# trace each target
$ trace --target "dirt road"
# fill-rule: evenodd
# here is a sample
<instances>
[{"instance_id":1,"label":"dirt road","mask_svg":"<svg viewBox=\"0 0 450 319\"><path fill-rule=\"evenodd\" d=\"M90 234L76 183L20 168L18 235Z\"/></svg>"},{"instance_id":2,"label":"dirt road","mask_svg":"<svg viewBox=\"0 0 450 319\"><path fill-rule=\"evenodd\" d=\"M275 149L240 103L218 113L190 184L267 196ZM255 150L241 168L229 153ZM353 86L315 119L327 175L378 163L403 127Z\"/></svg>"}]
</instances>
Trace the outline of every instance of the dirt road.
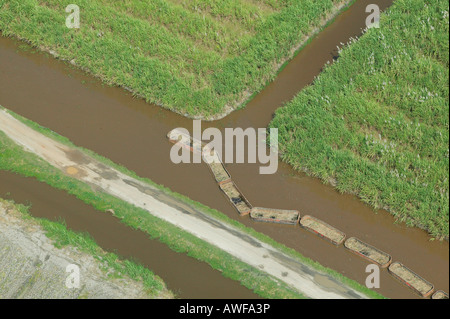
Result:
<instances>
[{"instance_id":1,"label":"dirt road","mask_svg":"<svg viewBox=\"0 0 450 319\"><path fill-rule=\"evenodd\" d=\"M27 150L39 156L52 165L79 180L107 193L132 204L147 211L151 214L170 223L223 250L244 262L288 284L309 298L331 298L335 299L366 298L363 294L345 285L326 274L320 272L283 253L275 248L252 237L240 230L215 219L201 211L167 195L161 190L137 180L99 162L76 149L70 148L35 131L14 118L4 110L0 110L0 128L7 136Z\"/></svg>"}]
</instances>

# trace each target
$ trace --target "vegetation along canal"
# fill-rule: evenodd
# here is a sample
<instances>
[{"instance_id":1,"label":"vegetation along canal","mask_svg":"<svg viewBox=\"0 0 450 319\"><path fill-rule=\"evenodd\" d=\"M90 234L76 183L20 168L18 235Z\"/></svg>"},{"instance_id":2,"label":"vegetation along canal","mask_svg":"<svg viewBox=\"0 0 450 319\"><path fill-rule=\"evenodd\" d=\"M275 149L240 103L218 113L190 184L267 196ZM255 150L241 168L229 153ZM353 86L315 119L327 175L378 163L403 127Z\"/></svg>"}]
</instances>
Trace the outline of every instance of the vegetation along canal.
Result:
<instances>
[{"instance_id":1,"label":"vegetation along canal","mask_svg":"<svg viewBox=\"0 0 450 319\"><path fill-rule=\"evenodd\" d=\"M154 181L224 213L234 219L265 234L308 257L363 284L367 275L365 271L367 262L347 251L343 247L337 248L298 227L255 223L247 217L239 217L217 186L205 164L173 164L168 156L172 145L166 139L166 133L177 127L192 128L192 120L134 98L122 89L106 87L99 81L45 54L38 54L16 41L0 37L0 104L68 138L75 144L94 151ZM449 286L448 269L449 251L448 242L431 241L426 232L397 223L388 212L381 210L375 212L354 196L340 194L331 187L324 185L318 180L296 172L288 165L281 163L275 175L259 175L259 164L229 164L227 168L250 202L257 206L299 210L303 216L309 214L321 219L343 231L350 237L355 236L387 252L434 284L436 288L448 291ZM260 128L268 125L274 112L303 88L311 83L327 62L337 58L337 46L361 34L364 23L366 1L361 0L337 17L332 24L319 33L280 73L276 79L250 101L244 109L233 112L222 120L203 123L203 128L250 127ZM387 271L382 271L380 293L389 298L414 298L414 294L388 275ZM134 251L106 238L100 245L140 259L139 251ZM71 216L73 223L85 229L90 222L81 216ZM59 210L51 209L46 217L67 217ZM155 268L155 273L160 274L172 290L171 278L164 278L163 271ZM387 8L393 1L371 1L379 4L381 9ZM17 181L17 188L25 188L29 181L22 179ZM103 231L120 226L110 222L101 227ZM3 174L0 179L1 187L9 186Z\"/></svg>"}]
</instances>

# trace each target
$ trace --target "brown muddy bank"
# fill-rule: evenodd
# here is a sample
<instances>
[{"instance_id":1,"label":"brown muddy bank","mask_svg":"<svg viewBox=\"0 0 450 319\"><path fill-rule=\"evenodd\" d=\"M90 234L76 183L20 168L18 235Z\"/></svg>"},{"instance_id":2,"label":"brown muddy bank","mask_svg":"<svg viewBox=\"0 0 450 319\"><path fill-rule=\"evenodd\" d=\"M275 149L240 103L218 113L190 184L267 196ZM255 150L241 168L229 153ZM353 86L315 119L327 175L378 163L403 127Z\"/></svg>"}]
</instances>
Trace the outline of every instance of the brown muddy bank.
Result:
<instances>
[{"instance_id":1,"label":"brown muddy bank","mask_svg":"<svg viewBox=\"0 0 450 319\"><path fill-rule=\"evenodd\" d=\"M48 219L56 221L64 220L69 229L78 232L89 233L104 250L114 252L123 257L139 262L162 278L170 290L174 292L177 298L187 298L191 299L206 298L219 298L257 299L261 298L234 280L225 278L218 272L205 263L200 262L184 254L174 252L167 246L155 240L150 239L148 235L141 231L134 230L124 224L110 214L97 211L95 209L63 191L57 190L32 178L27 178L8 172L0 171L0 198L11 199L17 203L31 205L30 213L35 217Z\"/></svg>"},{"instance_id":2,"label":"brown muddy bank","mask_svg":"<svg viewBox=\"0 0 450 319\"><path fill-rule=\"evenodd\" d=\"M250 227L267 235L310 258L364 284L366 276L365 269L367 262L352 254L341 247L337 248L298 227L254 223L248 217L240 218L215 183L206 164L187 164L175 165L170 161L169 154L172 144L167 141L166 134L176 127L192 128L192 121L160 108L132 98L129 93L117 88L105 87L98 81L48 56L18 49L19 42L0 38L0 104L68 138L76 144L92 150L160 184L218 210ZM302 215L312 215L345 232L348 237L354 236L392 255L395 261L400 261L431 282L439 289L449 290L449 247L447 242L430 242L426 232L394 223L394 218L384 210L376 212L353 196L339 194L331 187L323 185L320 181L295 172L288 165L281 163L275 175L259 175L259 164L231 164L227 167L236 183L253 205L257 206L299 210ZM273 83L271 83L242 110L234 112L221 121L203 123L203 128L210 127L267 127L274 111L312 81L326 63L336 58L338 44L347 42L350 37L359 35L364 25L366 14L364 10L368 1L360 0L339 16L288 64ZM390 298L411 298L416 296L388 275L387 271L382 271L380 293ZM369 1L383 8L393 1Z\"/></svg>"}]
</instances>

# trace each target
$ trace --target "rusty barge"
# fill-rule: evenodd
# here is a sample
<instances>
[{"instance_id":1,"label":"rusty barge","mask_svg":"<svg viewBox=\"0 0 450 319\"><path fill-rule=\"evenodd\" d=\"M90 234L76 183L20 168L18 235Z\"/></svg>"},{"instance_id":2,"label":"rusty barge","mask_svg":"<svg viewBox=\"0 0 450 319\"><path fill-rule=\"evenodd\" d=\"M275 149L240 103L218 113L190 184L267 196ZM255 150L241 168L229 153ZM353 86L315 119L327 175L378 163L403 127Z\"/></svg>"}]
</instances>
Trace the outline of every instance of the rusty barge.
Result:
<instances>
[{"instance_id":1,"label":"rusty barge","mask_svg":"<svg viewBox=\"0 0 450 319\"><path fill-rule=\"evenodd\" d=\"M430 296L434 290L434 286L430 283L399 262L395 262L390 265L388 269L391 274L397 279L423 297L426 298Z\"/></svg>"},{"instance_id":2,"label":"rusty barge","mask_svg":"<svg viewBox=\"0 0 450 319\"><path fill-rule=\"evenodd\" d=\"M221 189L241 216L249 214L252 208L251 204L249 202L243 194L237 187L231 179L222 183L218 183Z\"/></svg>"},{"instance_id":3,"label":"rusty barge","mask_svg":"<svg viewBox=\"0 0 450 319\"><path fill-rule=\"evenodd\" d=\"M388 254L354 237L345 240L344 247L356 254L366 259L371 262L375 263L381 267L384 268L388 267L392 261L392 257Z\"/></svg>"},{"instance_id":4,"label":"rusty barge","mask_svg":"<svg viewBox=\"0 0 450 319\"><path fill-rule=\"evenodd\" d=\"M294 225L298 224L300 217L300 213L295 210L285 210L264 208L258 207L253 207L250 213L250 216L253 220L262 222L277 223L285 224Z\"/></svg>"},{"instance_id":5,"label":"rusty barge","mask_svg":"<svg viewBox=\"0 0 450 319\"><path fill-rule=\"evenodd\" d=\"M440 290L436 292L432 295L431 299L440 299L444 300L449 299L449 294L441 290Z\"/></svg>"},{"instance_id":6,"label":"rusty barge","mask_svg":"<svg viewBox=\"0 0 450 319\"><path fill-rule=\"evenodd\" d=\"M312 232L325 239L337 246L343 243L346 237L345 233L342 232L320 220L315 218L311 216L305 216L300 219L300 226L309 231Z\"/></svg>"}]
</instances>

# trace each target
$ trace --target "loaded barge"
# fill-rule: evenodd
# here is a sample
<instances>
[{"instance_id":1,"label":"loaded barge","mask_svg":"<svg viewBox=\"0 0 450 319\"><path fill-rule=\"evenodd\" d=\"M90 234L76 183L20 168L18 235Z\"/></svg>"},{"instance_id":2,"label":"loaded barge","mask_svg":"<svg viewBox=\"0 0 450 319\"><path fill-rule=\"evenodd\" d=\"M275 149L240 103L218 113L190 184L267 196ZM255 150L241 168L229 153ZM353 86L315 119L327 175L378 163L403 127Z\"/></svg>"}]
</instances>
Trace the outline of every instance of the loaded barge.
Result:
<instances>
[{"instance_id":1,"label":"loaded barge","mask_svg":"<svg viewBox=\"0 0 450 319\"><path fill-rule=\"evenodd\" d=\"M299 221L300 217L300 213L295 210L288 210L272 209L257 207L251 209L250 216L251 218L256 221L275 223L287 224L292 225L296 225Z\"/></svg>"},{"instance_id":2,"label":"loaded barge","mask_svg":"<svg viewBox=\"0 0 450 319\"><path fill-rule=\"evenodd\" d=\"M449 294L441 290L440 290L436 292L432 295L432 297L430 298L435 299L449 299Z\"/></svg>"},{"instance_id":3,"label":"loaded barge","mask_svg":"<svg viewBox=\"0 0 450 319\"><path fill-rule=\"evenodd\" d=\"M220 188L224 193L241 216L249 214L252 208L251 204L249 202L231 179L231 176L221 161L219 154L215 151L206 147L205 143L194 138L182 131L177 129L174 129L167 134L168 139L174 144L178 144L194 153L201 154L203 159L208 165Z\"/></svg>"},{"instance_id":4,"label":"loaded barge","mask_svg":"<svg viewBox=\"0 0 450 319\"><path fill-rule=\"evenodd\" d=\"M300 219L300 225L307 230L314 233L323 238L338 246L345 240L346 235L342 232L320 220L315 218L311 216L306 216Z\"/></svg>"},{"instance_id":5,"label":"loaded barge","mask_svg":"<svg viewBox=\"0 0 450 319\"><path fill-rule=\"evenodd\" d=\"M203 160L207 163L217 182L220 183L230 180L231 176L223 164L218 153L215 151L207 148L205 143L194 138L184 132L177 129L174 129L167 134L168 139L174 144L178 144L188 150L194 153L202 155Z\"/></svg>"},{"instance_id":6,"label":"loaded barge","mask_svg":"<svg viewBox=\"0 0 450 319\"><path fill-rule=\"evenodd\" d=\"M420 295L425 298L430 296L434 289L433 285L409 269L399 262L395 262L390 265L388 269L391 274L400 281L412 289Z\"/></svg>"},{"instance_id":7,"label":"loaded barge","mask_svg":"<svg viewBox=\"0 0 450 319\"><path fill-rule=\"evenodd\" d=\"M193 138L188 134L184 132L177 129L174 129L167 134L169 141L175 144L178 144L194 153L201 154L202 154L202 150L205 145L203 142Z\"/></svg>"},{"instance_id":8,"label":"loaded barge","mask_svg":"<svg viewBox=\"0 0 450 319\"><path fill-rule=\"evenodd\" d=\"M220 159L220 157L218 153L214 150L210 150L206 147L205 146L203 153L203 158L204 160L208 165L215 179L219 184L227 181L231 180L231 176Z\"/></svg>"},{"instance_id":9,"label":"loaded barge","mask_svg":"<svg viewBox=\"0 0 450 319\"><path fill-rule=\"evenodd\" d=\"M376 248L356 238L352 237L345 241L344 246L351 251L356 254L370 261L375 263L381 267L385 268L389 266L393 258L388 254L379 250Z\"/></svg>"},{"instance_id":10,"label":"loaded barge","mask_svg":"<svg viewBox=\"0 0 450 319\"><path fill-rule=\"evenodd\" d=\"M232 180L229 180L219 184L221 189L241 216L249 214L252 208L251 204L249 202L242 193L237 187Z\"/></svg>"}]
</instances>

